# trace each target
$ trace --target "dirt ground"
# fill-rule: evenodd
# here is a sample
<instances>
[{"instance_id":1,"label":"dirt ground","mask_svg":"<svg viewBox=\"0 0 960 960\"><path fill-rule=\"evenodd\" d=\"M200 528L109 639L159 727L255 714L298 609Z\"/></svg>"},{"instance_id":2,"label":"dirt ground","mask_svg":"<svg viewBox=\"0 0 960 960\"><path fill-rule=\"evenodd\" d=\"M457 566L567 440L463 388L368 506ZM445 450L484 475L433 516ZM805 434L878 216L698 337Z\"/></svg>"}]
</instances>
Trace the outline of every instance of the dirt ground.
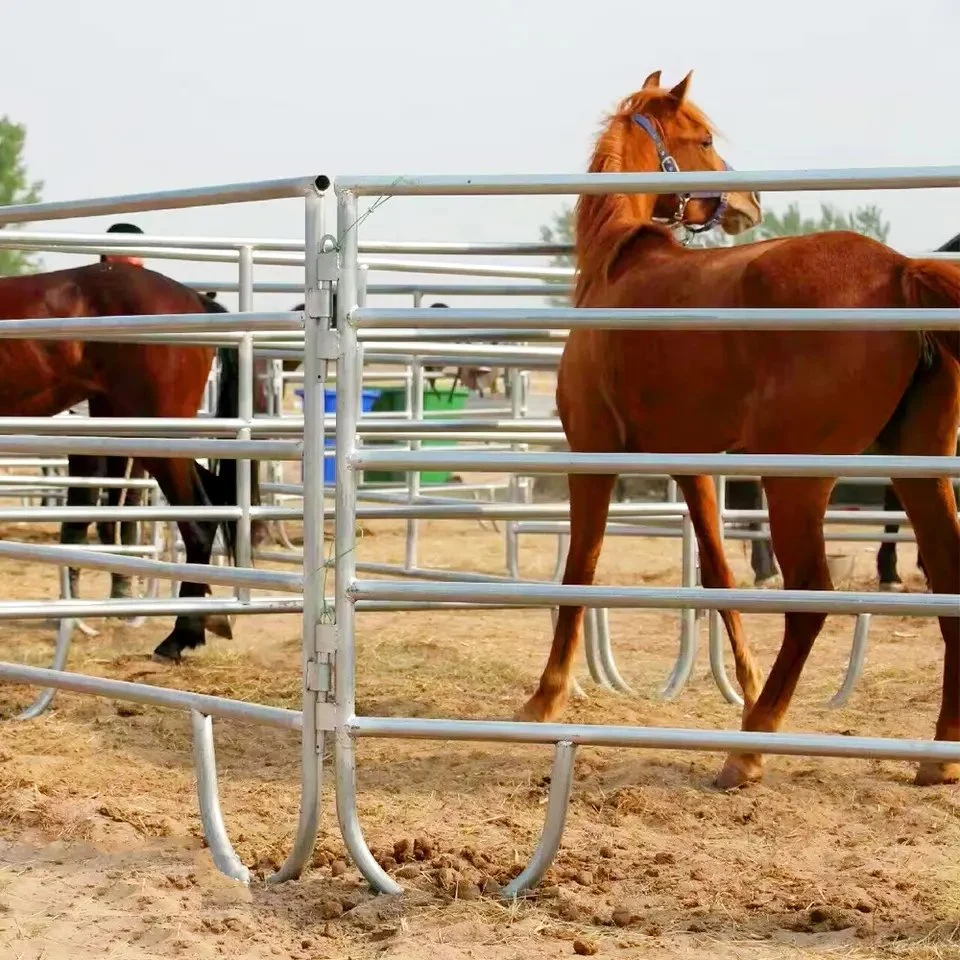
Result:
<instances>
[{"instance_id":1,"label":"dirt ground","mask_svg":"<svg viewBox=\"0 0 960 960\"><path fill-rule=\"evenodd\" d=\"M764 784L724 795L710 786L723 757L708 754L581 749L567 830L559 857L537 895L510 905L488 895L526 863L540 831L548 787L550 752L547 748L365 740L358 747L360 817L372 850L408 889L401 898L375 898L366 890L339 840L329 781L324 790L322 831L311 870L300 881L269 888L261 880L288 852L299 806L298 745L295 735L226 721L216 725L223 810L233 843L259 877L247 889L216 874L202 840L195 798L188 718L180 713L60 693L51 712L36 722L0 725L0 960L91 960L95 958L346 958L520 960L573 956L672 958L889 957L960 958L960 792L956 787L915 789L908 764L770 757ZM534 686L551 637L547 611L360 614L357 710L366 714L485 718L507 718ZM790 730L926 738L931 736L939 697L942 648L936 623L905 618L874 618L865 673L848 708L824 707L844 673L853 618L833 617L815 649L787 722ZM296 707L299 695L299 623L296 617L250 617L238 622L234 641L214 639L177 669L149 662L149 653L171 626L163 619L135 629L117 621L96 621L100 636L75 640L72 670ZM674 703L656 698L676 654L678 615L613 610L610 622L619 665L638 693L633 698L597 691L578 668L589 699L570 704L565 720L735 729L739 711L724 702L708 673L704 629L695 675ZM464 521L423 524L421 564L503 572L503 535ZM606 544L598 579L602 583L679 584L679 541L612 539ZM53 632L49 623L0 625L4 660L48 664ZM3 598L56 596L56 579L49 570L2 561ZM357 555L360 560L403 561L402 524L377 522L366 530ZM777 650L783 619L750 615L746 628L766 667ZM556 553L553 539L530 537L521 544L524 575L549 576ZM874 548L858 543L852 587L874 589ZM1 686L0 713L7 718L32 698L26 687ZM742 544L730 543L729 555L744 586L751 580ZM921 590L914 548L900 553L910 589ZM0 532L6 538L55 537L56 530L11 526ZM106 576L86 573L81 588L85 597L106 595Z\"/></svg>"}]
</instances>

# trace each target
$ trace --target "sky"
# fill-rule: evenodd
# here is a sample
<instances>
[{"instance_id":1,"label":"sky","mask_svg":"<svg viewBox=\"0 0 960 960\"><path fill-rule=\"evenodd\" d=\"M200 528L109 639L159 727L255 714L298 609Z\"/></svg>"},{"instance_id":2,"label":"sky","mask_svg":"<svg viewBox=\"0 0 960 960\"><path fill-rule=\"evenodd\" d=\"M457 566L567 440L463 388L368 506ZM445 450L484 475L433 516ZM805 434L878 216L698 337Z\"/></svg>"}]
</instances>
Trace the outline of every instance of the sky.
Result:
<instances>
[{"instance_id":1,"label":"sky","mask_svg":"<svg viewBox=\"0 0 960 960\"><path fill-rule=\"evenodd\" d=\"M644 0L353 0L349 3L301 0L35 0L5 5L0 110L27 127L26 158L31 176L44 182L43 199L58 200L304 175L386 174L571 173L583 171L604 114L658 68L669 85L694 70L690 96L720 127L719 150L740 170L960 163L960 128L955 119L957 38L960 33L960 4L953 0L808 0L786 3L769 0L689 0L655 3ZM532 240L566 198L395 198L379 207L363 224L362 240ZM877 202L893 225L889 243L907 253L936 247L960 230L960 193L956 190L763 195L772 210L796 200L813 213L822 200L845 208ZM148 233L302 238L302 202L295 200L131 215ZM231 266L153 260L147 264L185 281L231 277ZM31 229L100 233L117 217L35 224ZM299 280L296 271L258 268L257 278ZM85 258L43 255L48 269L80 262ZM290 299L262 296L255 304L272 310ZM411 279L379 274L371 280Z\"/></svg>"}]
</instances>

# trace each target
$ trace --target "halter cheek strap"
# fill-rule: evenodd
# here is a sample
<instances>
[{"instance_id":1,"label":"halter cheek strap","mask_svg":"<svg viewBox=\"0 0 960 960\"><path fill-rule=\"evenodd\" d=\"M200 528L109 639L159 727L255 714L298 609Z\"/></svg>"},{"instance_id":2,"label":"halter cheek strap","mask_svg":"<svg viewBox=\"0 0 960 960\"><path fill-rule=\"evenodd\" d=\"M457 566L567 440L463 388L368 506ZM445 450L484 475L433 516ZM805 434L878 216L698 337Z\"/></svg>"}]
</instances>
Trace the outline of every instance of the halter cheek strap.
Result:
<instances>
[{"instance_id":1,"label":"halter cheek strap","mask_svg":"<svg viewBox=\"0 0 960 960\"><path fill-rule=\"evenodd\" d=\"M707 192L677 193L678 205L673 217L667 222L674 223L682 223L685 228L694 233L705 232L720 224L728 205L728 193L715 194ZM649 136L656 150L661 170L667 173L679 173L680 169L675 159L667 150L657 127L649 118L639 113L632 116L633 121ZM719 203L710 218L703 224L688 224L683 219L688 201L693 198L718 199ZM724 160L724 168L728 170L732 169Z\"/></svg>"}]
</instances>

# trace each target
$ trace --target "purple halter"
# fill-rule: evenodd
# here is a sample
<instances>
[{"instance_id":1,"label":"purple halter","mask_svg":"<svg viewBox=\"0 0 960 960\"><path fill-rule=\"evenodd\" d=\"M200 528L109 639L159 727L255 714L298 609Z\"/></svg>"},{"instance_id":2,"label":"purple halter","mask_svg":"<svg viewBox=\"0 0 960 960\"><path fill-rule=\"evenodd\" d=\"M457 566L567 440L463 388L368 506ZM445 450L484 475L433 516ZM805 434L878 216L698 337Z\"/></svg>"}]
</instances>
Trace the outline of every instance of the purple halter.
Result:
<instances>
[{"instance_id":1,"label":"purple halter","mask_svg":"<svg viewBox=\"0 0 960 960\"><path fill-rule=\"evenodd\" d=\"M719 225L726 211L728 200L728 193L713 194L706 192L678 193L678 206L671 219L666 222L673 224L681 224L692 233L705 232ZM674 157L668 152L656 127L649 119L641 114L634 114L631 119L649 135L655 147L662 172L679 173L680 169ZM683 218L687 204L692 198L719 199L719 203L710 218L702 224L691 224L684 222ZM732 169L724 160L724 167L728 170Z\"/></svg>"}]
</instances>

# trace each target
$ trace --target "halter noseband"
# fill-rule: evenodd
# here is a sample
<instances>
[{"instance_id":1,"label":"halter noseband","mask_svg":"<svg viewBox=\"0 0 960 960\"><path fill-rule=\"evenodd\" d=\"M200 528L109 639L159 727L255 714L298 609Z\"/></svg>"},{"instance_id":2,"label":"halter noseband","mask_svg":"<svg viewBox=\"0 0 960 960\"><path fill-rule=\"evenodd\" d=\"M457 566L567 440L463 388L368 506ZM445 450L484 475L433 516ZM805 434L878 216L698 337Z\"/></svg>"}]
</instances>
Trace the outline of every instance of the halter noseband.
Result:
<instances>
[{"instance_id":1,"label":"halter noseband","mask_svg":"<svg viewBox=\"0 0 960 960\"><path fill-rule=\"evenodd\" d=\"M665 221L671 224L681 224L689 231L693 233L705 232L720 224L728 204L728 194L725 192L718 194L703 192L677 194L678 204L673 216ZM632 116L633 121L649 135L656 150L662 171L668 173L679 173L680 169L674 157L668 152L654 123L642 114L637 113ZM688 224L683 219L688 202L694 198L719 199L719 203L710 218L702 224ZM728 170L732 169L724 160L724 167Z\"/></svg>"}]
</instances>

